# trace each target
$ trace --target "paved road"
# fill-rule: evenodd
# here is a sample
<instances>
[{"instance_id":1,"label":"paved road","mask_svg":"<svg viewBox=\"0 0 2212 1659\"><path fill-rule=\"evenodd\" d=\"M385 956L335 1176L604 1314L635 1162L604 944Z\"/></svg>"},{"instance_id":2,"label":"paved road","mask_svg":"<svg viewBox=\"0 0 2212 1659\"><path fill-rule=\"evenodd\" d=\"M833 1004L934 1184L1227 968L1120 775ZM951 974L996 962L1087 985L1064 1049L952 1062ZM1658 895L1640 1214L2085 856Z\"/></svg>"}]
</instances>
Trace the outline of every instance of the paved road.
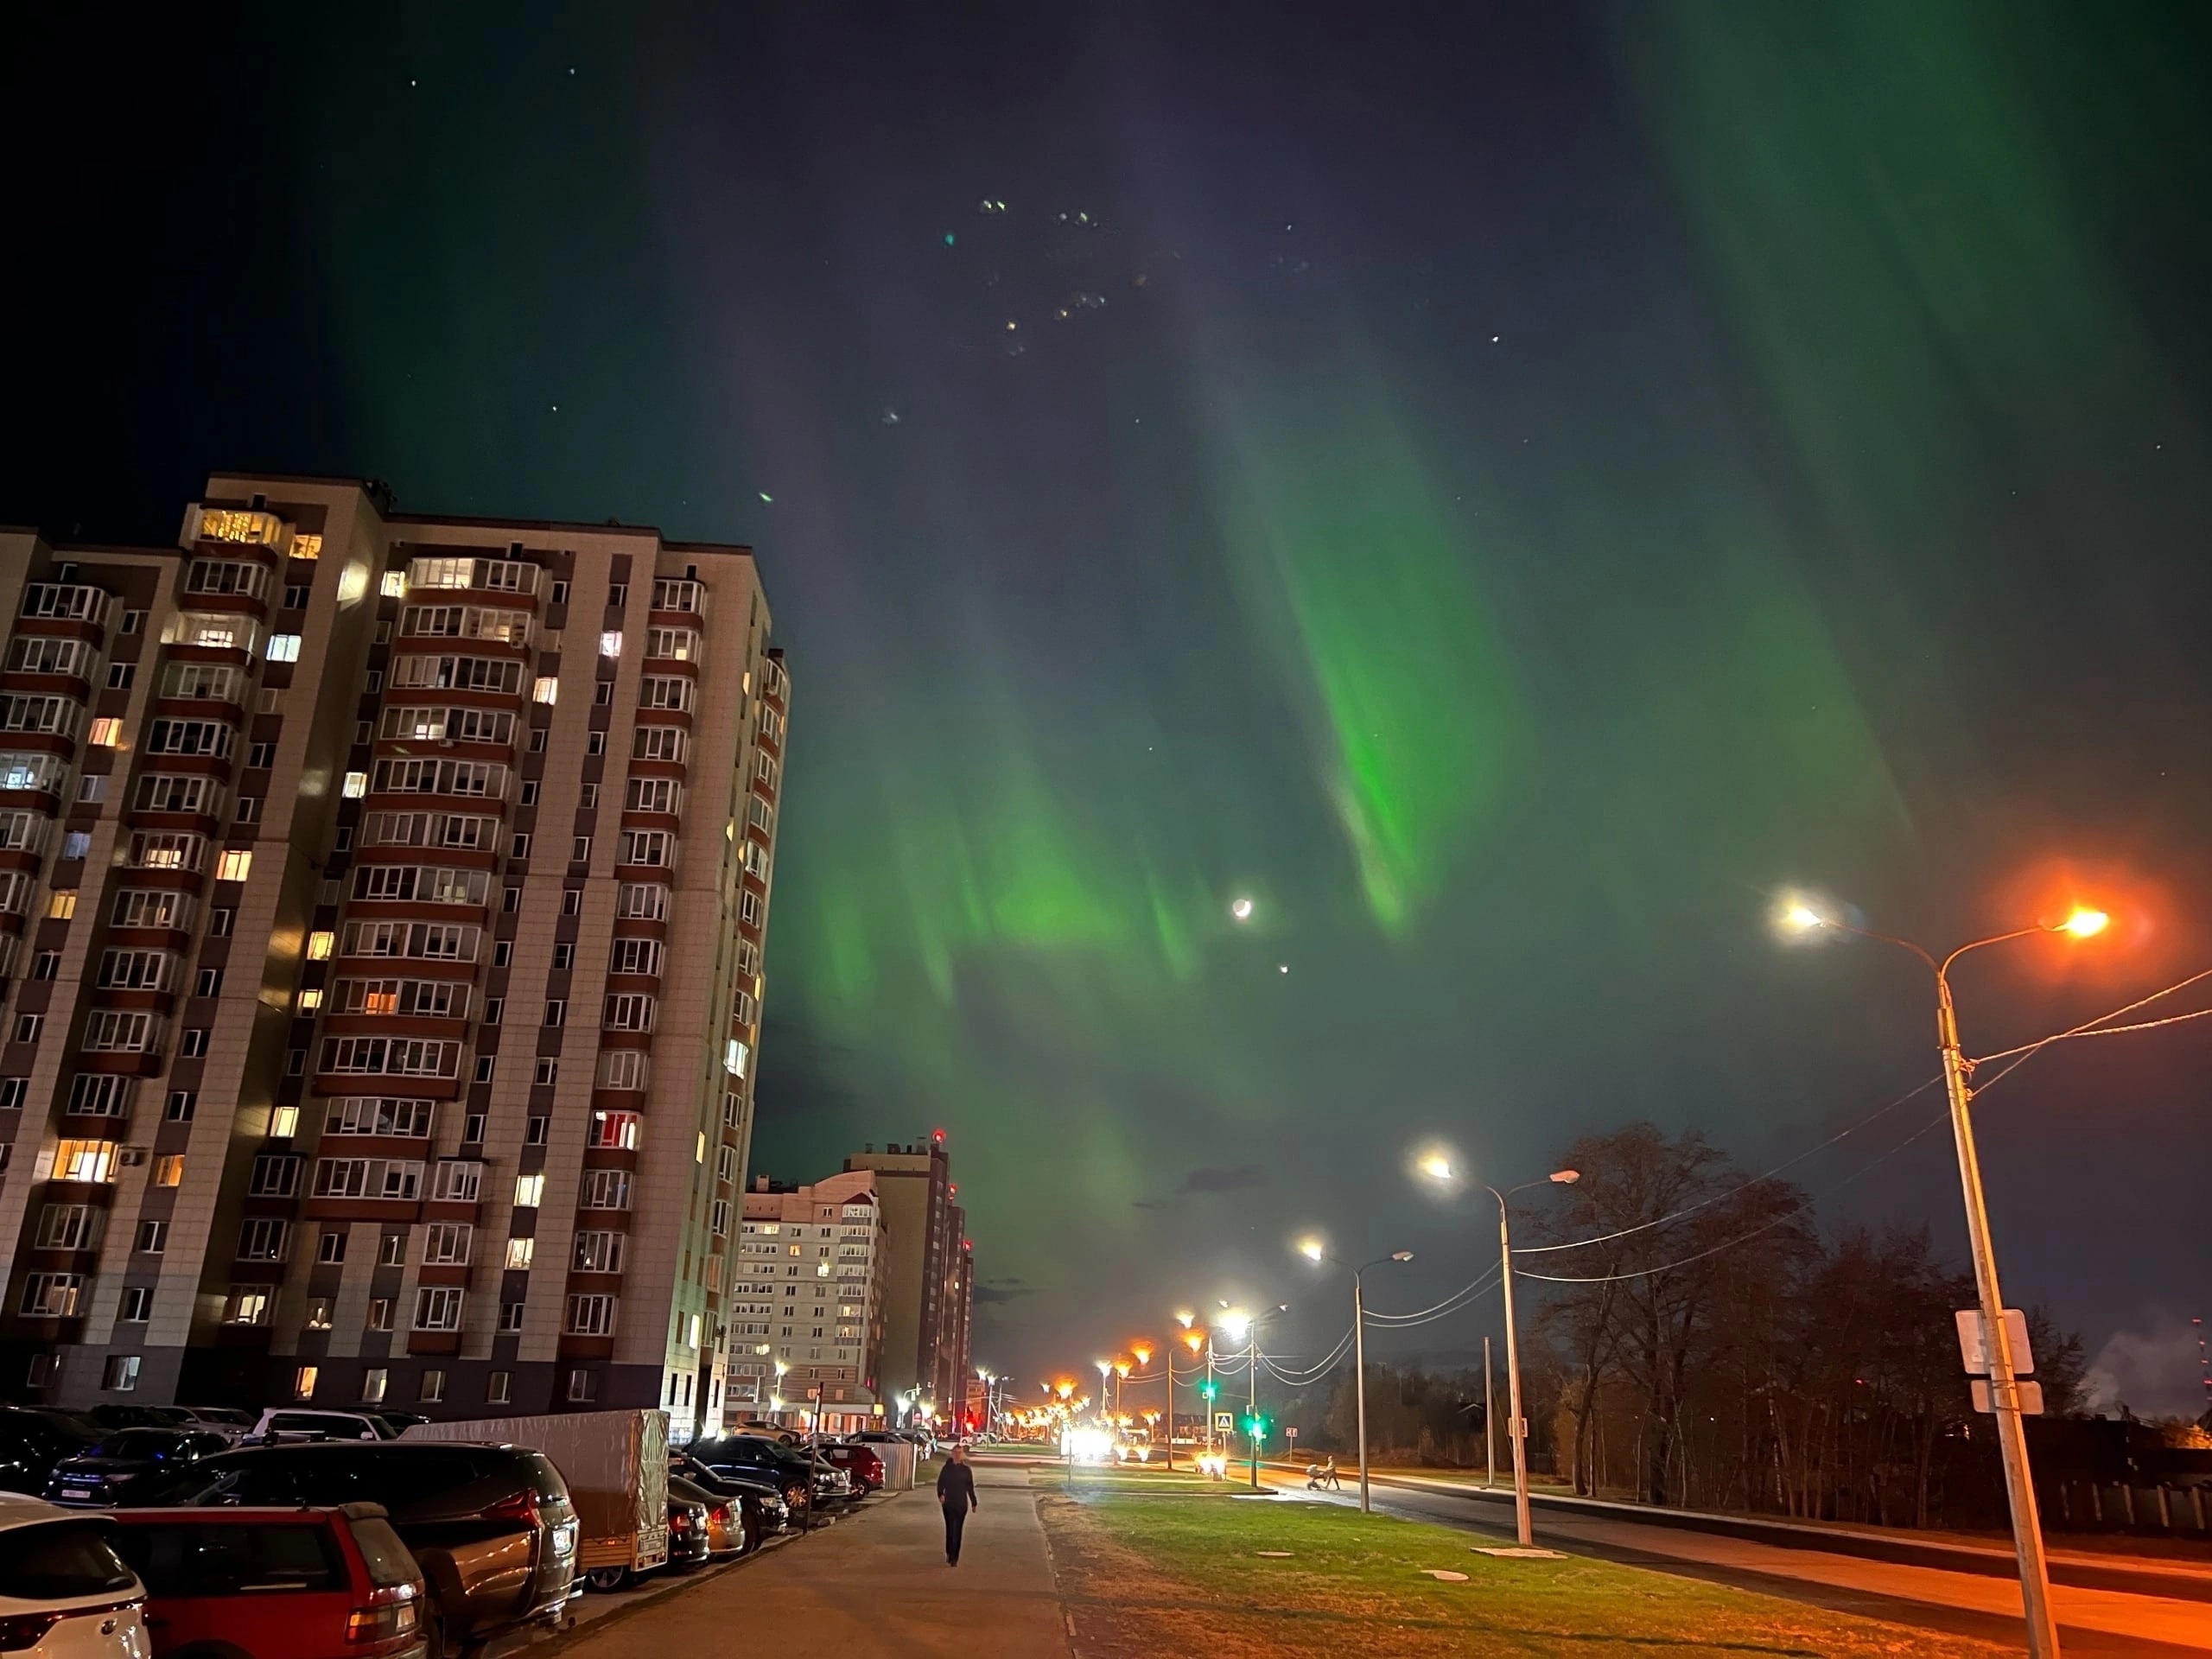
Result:
<instances>
[{"instance_id":1,"label":"paved road","mask_svg":"<svg viewBox=\"0 0 2212 1659\"><path fill-rule=\"evenodd\" d=\"M1563 1514L1540 1508L1535 1518L1537 1543L1614 1561L1739 1586L1843 1612L2013 1644L2020 1644L2020 1599L2018 1582L1977 1574L1767 1544L1621 1519ZM2133 1659L2197 1659L2212 1651L2212 1603L2058 1586L2052 1592L2068 1655L2129 1656ZM1510 1494L1376 1484L1371 1490L1376 1509L1494 1535L1510 1541L1513 1522ZM1302 1478L1263 1471L1268 1484L1306 1498ZM1357 1491L1314 1500L1356 1504Z\"/></svg>"},{"instance_id":2,"label":"paved road","mask_svg":"<svg viewBox=\"0 0 2212 1659\"><path fill-rule=\"evenodd\" d=\"M995 1474L978 1469L980 1510L969 1519L958 1568L944 1565L941 1513L927 1488L873 1500L868 1511L818 1534L582 1629L561 1644L554 1659L666 1659L672 1655L742 1651L775 1654L777 1659L876 1659L895 1656L991 1656L993 1659L1072 1659L1072 1651L1026 1470Z\"/></svg>"}]
</instances>

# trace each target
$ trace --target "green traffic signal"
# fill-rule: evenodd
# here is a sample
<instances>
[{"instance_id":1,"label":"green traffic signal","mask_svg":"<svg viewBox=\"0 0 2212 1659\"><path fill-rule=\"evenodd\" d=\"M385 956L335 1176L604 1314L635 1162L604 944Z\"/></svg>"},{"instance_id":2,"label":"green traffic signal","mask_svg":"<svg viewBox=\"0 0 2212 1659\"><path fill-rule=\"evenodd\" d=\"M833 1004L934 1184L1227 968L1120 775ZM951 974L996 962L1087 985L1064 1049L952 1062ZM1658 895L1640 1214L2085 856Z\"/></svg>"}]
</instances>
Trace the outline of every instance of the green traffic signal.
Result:
<instances>
[{"instance_id":1,"label":"green traffic signal","mask_svg":"<svg viewBox=\"0 0 2212 1659\"><path fill-rule=\"evenodd\" d=\"M1210 1402L1217 1397L1218 1391L1217 1384L1210 1381L1201 1385L1200 1391L1204 1398Z\"/></svg>"}]
</instances>

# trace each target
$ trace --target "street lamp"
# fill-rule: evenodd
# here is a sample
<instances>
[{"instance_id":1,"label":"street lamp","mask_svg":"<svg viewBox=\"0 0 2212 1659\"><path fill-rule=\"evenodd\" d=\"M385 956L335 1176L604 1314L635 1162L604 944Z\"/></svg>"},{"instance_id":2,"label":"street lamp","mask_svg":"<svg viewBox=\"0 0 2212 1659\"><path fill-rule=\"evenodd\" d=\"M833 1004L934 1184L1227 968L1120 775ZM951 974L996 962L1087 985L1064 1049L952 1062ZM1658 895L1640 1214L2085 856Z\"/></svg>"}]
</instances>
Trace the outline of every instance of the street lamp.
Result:
<instances>
[{"instance_id":1,"label":"street lamp","mask_svg":"<svg viewBox=\"0 0 2212 1659\"><path fill-rule=\"evenodd\" d=\"M1101 1390L1099 1397L1099 1414L1103 1425L1108 1417L1110 1381L1114 1363L1109 1359L1101 1359L1093 1363L1101 1376Z\"/></svg>"},{"instance_id":2,"label":"street lamp","mask_svg":"<svg viewBox=\"0 0 2212 1659\"><path fill-rule=\"evenodd\" d=\"M1580 1172L1563 1168L1541 1179L1519 1184L1503 1192L1482 1183L1498 1205L1503 1312L1509 1371L1509 1433L1513 1459L1517 1541L1522 1548L1534 1547L1528 1481L1526 1427L1523 1414L1514 1296L1514 1274L1507 1199L1514 1193L1548 1185L1572 1185L1580 1179ZM1447 1154L1434 1150L1421 1158L1418 1166L1424 1176L1447 1191L1457 1186L1459 1178Z\"/></svg>"},{"instance_id":3,"label":"street lamp","mask_svg":"<svg viewBox=\"0 0 2212 1659\"><path fill-rule=\"evenodd\" d=\"M2085 940L2104 932L2111 920L2105 912L2078 905L2062 919L1968 942L1941 959L1914 942L1838 921L1801 899L1787 906L1781 920L1796 932L1838 931L1894 945L1919 957L1933 974L1936 992L1938 1041L1961 1179L1981 1320L1984 1355L2005 1478L2031 1659L2056 1659L2060 1649L2035 1492L2032 1486L2018 1386L1996 1266L1970 1113L1972 1063L1962 1055L1948 974L1953 963L1969 951L2040 935L2058 934Z\"/></svg>"},{"instance_id":4,"label":"street lamp","mask_svg":"<svg viewBox=\"0 0 2212 1659\"><path fill-rule=\"evenodd\" d=\"M1260 1325L1288 1311L1287 1304L1278 1304L1273 1308L1255 1315L1232 1307L1224 1301L1220 1323L1234 1342L1242 1334L1247 1340L1248 1398L1247 1433L1251 1490L1260 1491L1257 1465L1259 1447L1258 1415L1256 1409L1256 1340Z\"/></svg>"},{"instance_id":5,"label":"street lamp","mask_svg":"<svg viewBox=\"0 0 2212 1659\"><path fill-rule=\"evenodd\" d=\"M1310 1237L1299 1244L1299 1252L1318 1265L1325 1262L1351 1272L1354 1288L1357 1429L1358 1443L1360 1506L1363 1513L1371 1512L1369 1483L1369 1456L1365 1408L1363 1344L1363 1274L1369 1268L1392 1263L1408 1263L1414 1258L1411 1251L1397 1251L1353 1268L1328 1255L1324 1243L1317 1237Z\"/></svg>"}]
</instances>

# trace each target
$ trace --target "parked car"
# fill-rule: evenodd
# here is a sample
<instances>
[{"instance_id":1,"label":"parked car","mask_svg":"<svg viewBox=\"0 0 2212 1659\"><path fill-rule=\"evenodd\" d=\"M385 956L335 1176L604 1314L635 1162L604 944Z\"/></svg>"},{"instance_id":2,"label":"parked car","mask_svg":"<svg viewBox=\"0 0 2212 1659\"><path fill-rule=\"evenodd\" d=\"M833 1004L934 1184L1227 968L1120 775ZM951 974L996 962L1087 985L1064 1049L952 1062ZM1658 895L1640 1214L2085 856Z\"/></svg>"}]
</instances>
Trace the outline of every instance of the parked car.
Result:
<instances>
[{"instance_id":1,"label":"parked car","mask_svg":"<svg viewBox=\"0 0 2212 1659\"><path fill-rule=\"evenodd\" d=\"M175 1408L186 1414L194 1423L231 1434L233 1439L253 1427L260 1414L242 1408L213 1406L181 1406Z\"/></svg>"},{"instance_id":2,"label":"parked car","mask_svg":"<svg viewBox=\"0 0 2212 1659\"><path fill-rule=\"evenodd\" d=\"M103 1403L91 1408L83 1414L102 1429L113 1430L136 1427L182 1427L190 1424L189 1414L174 1406L130 1403Z\"/></svg>"},{"instance_id":3,"label":"parked car","mask_svg":"<svg viewBox=\"0 0 2212 1659\"><path fill-rule=\"evenodd\" d=\"M232 1442L223 1435L204 1430L165 1427L123 1428L56 1462L44 1495L54 1503L105 1506L113 1503L136 1481L229 1449Z\"/></svg>"},{"instance_id":4,"label":"parked car","mask_svg":"<svg viewBox=\"0 0 2212 1659\"><path fill-rule=\"evenodd\" d=\"M669 1481L671 1516L671 1560L675 1564L678 1555L674 1505L680 1501L702 1507L707 1545L705 1558L742 1555L757 1545L759 1535L753 1522L747 1518L740 1495L720 1493L671 1471Z\"/></svg>"},{"instance_id":5,"label":"parked car","mask_svg":"<svg viewBox=\"0 0 2212 1659\"><path fill-rule=\"evenodd\" d=\"M423 1571L428 1588L427 1628L433 1658L560 1614L576 1576L579 1528L565 1484L550 1460L527 1447L461 1443L334 1442L241 1448L207 1458L163 1479L135 1485L123 1501L135 1507L379 1504Z\"/></svg>"},{"instance_id":6,"label":"parked car","mask_svg":"<svg viewBox=\"0 0 2212 1659\"><path fill-rule=\"evenodd\" d=\"M820 1481L810 1478L809 1460L799 1452L779 1443L748 1435L730 1435L692 1442L687 1449L690 1459L716 1472L732 1471L750 1472L772 1478L788 1508L795 1514L806 1510L816 1497Z\"/></svg>"},{"instance_id":7,"label":"parked car","mask_svg":"<svg viewBox=\"0 0 2212 1659\"><path fill-rule=\"evenodd\" d=\"M689 1493L679 1491L680 1478L670 1480L666 1507L669 1529L667 1566L685 1570L706 1564L713 1554L709 1512L714 1504L704 1493L693 1487Z\"/></svg>"},{"instance_id":8,"label":"parked car","mask_svg":"<svg viewBox=\"0 0 2212 1659\"><path fill-rule=\"evenodd\" d=\"M144 1587L114 1548L110 1519L64 1510L33 1497L0 1494L0 1652L29 1659L150 1659L152 1649L143 1620Z\"/></svg>"},{"instance_id":9,"label":"parked car","mask_svg":"<svg viewBox=\"0 0 2212 1659\"><path fill-rule=\"evenodd\" d=\"M124 1509L117 1514L116 1548L146 1587L145 1618L156 1659L178 1655L222 1656L222 1659L432 1659L423 1614L428 1590L422 1569L378 1504L353 1503L338 1507L273 1510L255 1508Z\"/></svg>"},{"instance_id":10,"label":"parked car","mask_svg":"<svg viewBox=\"0 0 2212 1659\"><path fill-rule=\"evenodd\" d=\"M845 1471L851 1478L861 1497L881 1489L885 1481L885 1468L880 1458L865 1445L834 1442L824 1444L818 1448L821 1457L833 1466Z\"/></svg>"},{"instance_id":11,"label":"parked car","mask_svg":"<svg viewBox=\"0 0 2212 1659\"><path fill-rule=\"evenodd\" d=\"M688 1452L709 1469L749 1469L773 1474L784 1501L793 1510L826 1508L854 1498L853 1478L802 1446L785 1446L781 1440L765 1440L749 1433L727 1433L709 1440L691 1440Z\"/></svg>"},{"instance_id":12,"label":"parked car","mask_svg":"<svg viewBox=\"0 0 2212 1659\"><path fill-rule=\"evenodd\" d=\"M50 1408L0 1408L0 1490L37 1495L44 1491L55 1463L97 1441L104 1433L86 1417Z\"/></svg>"},{"instance_id":13,"label":"parked car","mask_svg":"<svg viewBox=\"0 0 2212 1659\"><path fill-rule=\"evenodd\" d=\"M728 1468L718 1472L678 1452L671 1455L670 1477L684 1478L710 1494L741 1503L751 1548L762 1537L782 1531L790 1523L791 1512L779 1489L775 1473Z\"/></svg>"},{"instance_id":14,"label":"parked car","mask_svg":"<svg viewBox=\"0 0 2212 1659\"><path fill-rule=\"evenodd\" d=\"M244 1445L288 1444L315 1440L387 1440L396 1439L400 1432L377 1413L273 1408L264 1411L244 1438Z\"/></svg>"}]
</instances>

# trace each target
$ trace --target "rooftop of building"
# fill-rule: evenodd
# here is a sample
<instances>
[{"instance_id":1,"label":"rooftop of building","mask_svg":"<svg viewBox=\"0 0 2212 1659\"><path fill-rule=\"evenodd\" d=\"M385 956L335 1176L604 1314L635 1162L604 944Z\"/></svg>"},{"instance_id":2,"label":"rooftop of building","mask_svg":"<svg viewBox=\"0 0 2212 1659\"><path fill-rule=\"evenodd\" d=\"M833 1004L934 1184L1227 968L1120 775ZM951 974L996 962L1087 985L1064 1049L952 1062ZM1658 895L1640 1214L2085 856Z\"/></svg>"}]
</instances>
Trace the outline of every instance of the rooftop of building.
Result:
<instances>
[{"instance_id":1,"label":"rooftop of building","mask_svg":"<svg viewBox=\"0 0 2212 1659\"><path fill-rule=\"evenodd\" d=\"M626 524L613 518L599 523L399 511L391 486L380 480L247 472L220 472L211 476L209 484L287 486L358 489L368 496L386 524L522 530L547 533L632 536L656 540L669 552L755 557L753 549L747 544L677 541L667 538L658 526ZM202 505L245 505L248 503L209 497Z\"/></svg>"}]
</instances>

